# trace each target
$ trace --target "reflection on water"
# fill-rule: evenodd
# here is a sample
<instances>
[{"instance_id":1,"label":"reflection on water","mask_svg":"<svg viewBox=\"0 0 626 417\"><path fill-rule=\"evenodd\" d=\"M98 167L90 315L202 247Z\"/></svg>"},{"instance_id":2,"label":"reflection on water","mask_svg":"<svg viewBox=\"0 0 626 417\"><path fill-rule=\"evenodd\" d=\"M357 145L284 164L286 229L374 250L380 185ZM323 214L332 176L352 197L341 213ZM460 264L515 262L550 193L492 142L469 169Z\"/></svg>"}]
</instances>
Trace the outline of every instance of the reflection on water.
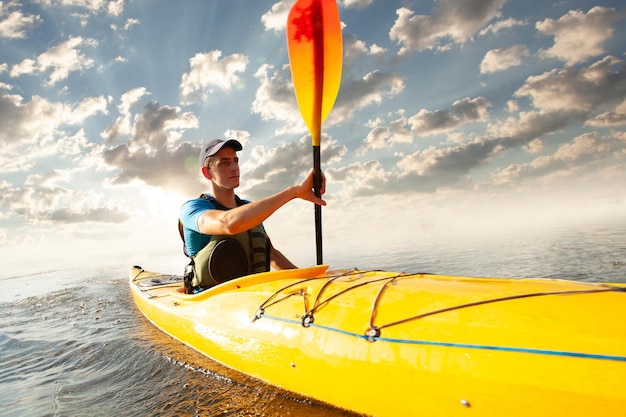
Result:
<instances>
[{"instance_id":1,"label":"reflection on water","mask_svg":"<svg viewBox=\"0 0 626 417\"><path fill-rule=\"evenodd\" d=\"M120 274L108 282L96 279L92 286L75 286L43 296L30 297L11 303L3 303L0 315L3 324L0 334L0 416L113 416L162 415L166 416L197 415L206 416L229 415L282 416L291 415L326 416L346 416L352 414L310 401L274 388L219 365L159 331L143 317L135 307L130 296L127 282Z\"/></svg>"},{"instance_id":2,"label":"reflection on water","mask_svg":"<svg viewBox=\"0 0 626 417\"><path fill-rule=\"evenodd\" d=\"M13 275L1 279L3 290L0 301L0 416L126 416L149 415L179 416L183 415L234 416L347 416L352 414L303 399L272 387L219 365L159 331L140 314L133 304L126 279L130 265L119 265L112 268L52 271L26 276ZM510 277L550 277L594 281L626 282L626 225L612 227L561 228L523 233L490 235L466 234L461 236L434 230L422 230L413 242L377 242L374 249L344 247L343 251L329 252L327 257L333 268L383 269L412 272L431 272L456 275Z\"/></svg>"}]
</instances>

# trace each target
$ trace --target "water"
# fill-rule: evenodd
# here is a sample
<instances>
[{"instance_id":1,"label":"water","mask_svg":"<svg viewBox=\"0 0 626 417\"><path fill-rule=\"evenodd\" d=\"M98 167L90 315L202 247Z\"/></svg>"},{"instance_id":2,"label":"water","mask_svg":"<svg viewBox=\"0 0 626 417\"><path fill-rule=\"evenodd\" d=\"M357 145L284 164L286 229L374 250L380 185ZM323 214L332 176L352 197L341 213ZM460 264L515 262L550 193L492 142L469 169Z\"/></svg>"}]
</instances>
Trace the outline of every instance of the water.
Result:
<instances>
[{"instance_id":1,"label":"water","mask_svg":"<svg viewBox=\"0 0 626 417\"><path fill-rule=\"evenodd\" d=\"M129 292L127 281L130 265L115 265L96 269L78 268L32 272L20 275L3 272L0 308L0 415L5 416L178 416L183 415L234 416L347 416L351 414L278 390L219 365L165 335L144 319L135 307ZM346 245L343 252L333 251L328 261L332 267L356 267L477 276L536 277L570 278L575 280L626 282L626 222L618 224L603 224L530 230L524 233L499 232L457 235L422 229L414 242L383 242L370 249Z\"/></svg>"}]
</instances>

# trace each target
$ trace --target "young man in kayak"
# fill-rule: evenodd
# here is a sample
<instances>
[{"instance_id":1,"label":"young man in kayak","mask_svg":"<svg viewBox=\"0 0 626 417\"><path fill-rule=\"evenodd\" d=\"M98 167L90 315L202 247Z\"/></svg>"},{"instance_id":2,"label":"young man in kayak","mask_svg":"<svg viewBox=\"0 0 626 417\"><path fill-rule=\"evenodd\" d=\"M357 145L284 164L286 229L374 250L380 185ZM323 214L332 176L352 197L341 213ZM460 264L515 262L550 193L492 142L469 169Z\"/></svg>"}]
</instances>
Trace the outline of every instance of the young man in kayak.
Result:
<instances>
[{"instance_id":1,"label":"young man in kayak","mask_svg":"<svg viewBox=\"0 0 626 417\"><path fill-rule=\"evenodd\" d=\"M203 194L200 198L188 201L182 205L180 212L179 229L185 245L185 253L192 260L185 270L185 292L198 292L222 282L251 273L269 271L270 267L277 270L297 268L285 256L272 245L261 223L278 209L293 199L301 199L322 205L326 204L324 200L315 196L313 189L313 170L309 173L302 183L287 188L280 192L255 202L243 201L234 193L240 182L239 159L236 152L242 150L242 145L236 140L214 139L201 149L199 160L203 176L210 182L210 194ZM325 181L323 177L321 194L325 193Z\"/></svg>"}]
</instances>

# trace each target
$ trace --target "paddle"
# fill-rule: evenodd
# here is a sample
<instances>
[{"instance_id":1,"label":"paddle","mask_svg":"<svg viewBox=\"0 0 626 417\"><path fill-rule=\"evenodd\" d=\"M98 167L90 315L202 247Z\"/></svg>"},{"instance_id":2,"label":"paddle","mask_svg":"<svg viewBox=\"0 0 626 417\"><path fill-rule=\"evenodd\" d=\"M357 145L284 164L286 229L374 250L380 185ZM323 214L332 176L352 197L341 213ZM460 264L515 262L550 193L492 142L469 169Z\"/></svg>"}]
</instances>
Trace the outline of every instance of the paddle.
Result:
<instances>
[{"instance_id":1,"label":"paddle","mask_svg":"<svg viewBox=\"0 0 626 417\"><path fill-rule=\"evenodd\" d=\"M298 0L289 12L287 26L287 40L290 64L296 97L300 111L311 135L313 148L314 190L319 198L322 179L320 150L321 136L321 125L333 106L340 86L342 63L342 37L337 2L333 0ZM321 206L316 204L315 213L317 263L322 265L322 239Z\"/></svg>"}]
</instances>

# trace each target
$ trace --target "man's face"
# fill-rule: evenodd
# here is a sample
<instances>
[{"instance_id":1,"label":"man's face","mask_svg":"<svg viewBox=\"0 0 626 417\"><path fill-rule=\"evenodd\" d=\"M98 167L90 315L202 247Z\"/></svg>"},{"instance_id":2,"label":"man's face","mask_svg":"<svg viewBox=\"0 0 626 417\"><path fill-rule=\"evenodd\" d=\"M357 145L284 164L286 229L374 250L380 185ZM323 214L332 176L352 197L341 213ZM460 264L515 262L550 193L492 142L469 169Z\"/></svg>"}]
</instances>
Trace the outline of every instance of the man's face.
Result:
<instances>
[{"instance_id":1,"label":"man's face","mask_svg":"<svg viewBox=\"0 0 626 417\"><path fill-rule=\"evenodd\" d=\"M240 175L239 166L239 160L234 149L229 147L224 147L214 155L213 159L208 169L211 179L217 186L229 189L233 189L239 186Z\"/></svg>"}]
</instances>

